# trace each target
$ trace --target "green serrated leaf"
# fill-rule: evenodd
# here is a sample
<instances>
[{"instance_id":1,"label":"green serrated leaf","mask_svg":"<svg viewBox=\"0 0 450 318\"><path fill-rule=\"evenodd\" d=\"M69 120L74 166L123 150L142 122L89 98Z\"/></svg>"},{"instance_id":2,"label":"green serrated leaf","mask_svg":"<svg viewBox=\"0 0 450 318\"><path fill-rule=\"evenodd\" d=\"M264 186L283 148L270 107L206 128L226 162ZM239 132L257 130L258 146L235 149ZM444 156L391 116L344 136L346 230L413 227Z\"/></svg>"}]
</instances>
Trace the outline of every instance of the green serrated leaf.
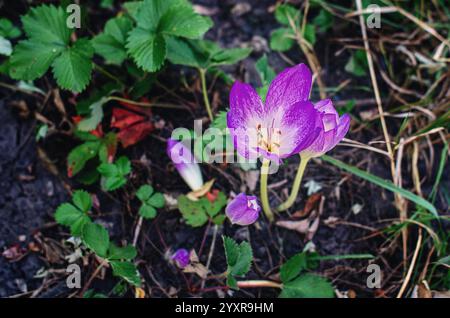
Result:
<instances>
[{"instance_id":1,"label":"green serrated leaf","mask_svg":"<svg viewBox=\"0 0 450 318\"><path fill-rule=\"evenodd\" d=\"M126 36L131 29L133 24L132 20L125 16L121 16L109 20L105 26L104 32L96 36L91 40L96 53L100 54L106 61L108 63L119 65L124 61L127 56L126 49L125 50Z\"/></svg>"},{"instance_id":2,"label":"green serrated leaf","mask_svg":"<svg viewBox=\"0 0 450 318\"><path fill-rule=\"evenodd\" d=\"M286 283L291 280L298 276L301 272L307 268L307 254L302 252L302 253L297 254L292 257L281 266L280 271L280 277L282 281L282 282Z\"/></svg>"},{"instance_id":3,"label":"green serrated leaf","mask_svg":"<svg viewBox=\"0 0 450 318\"><path fill-rule=\"evenodd\" d=\"M132 56L137 65L147 72L154 72L161 68L166 56L166 44L163 36L158 34L151 33L150 31L138 27L132 30L129 35L126 46L130 55Z\"/></svg>"},{"instance_id":4,"label":"green serrated leaf","mask_svg":"<svg viewBox=\"0 0 450 318\"><path fill-rule=\"evenodd\" d=\"M102 226L98 224L94 223L88 223L83 227L82 234L82 239L86 246L94 252L101 257L106 257L109 246L109 235L107 230Z\"/></svg>"},{"instance_id":5,"label":"green serrated leaf","mask_svg":"<svg viewBox=\"0 0 450 318\"><path fill-rule=\"evenodd\" d=\"M90 81L93 65L91 60L94 53L94 49L91 44L87 39L79 39L74 43L72 47L66 49L53 61L52 66L53 73L58 84L61 88L71 90L75 92L82 92Z\"/></svg>"},{"instance_id":6,"label":"green serrated leaf","mask_svg":"<svg viewBox=\"0 0 450 318\"><path fill-rule=\"evenodd\" d=\"M212 26L212 22L210 18L202 16L196 13L191 6L173 6L166 11L160 20L157 27L157 31L165 34L193 39L202 37Z\"/></svg>"},{"instance_id":7,"label":"green serrated leaf","mask_svg":"<svg viewBox=\"0 0 450 318\"><path fill-rule=\"evenodd\" d=\"M138 20L138 13L143 3L143 1L128 1L122 4L122 5L127 12L134 20Z\"/></svg>"},{"instance_id":8,"label":"green serrated leaf","mask_svg":"<svg viewBox=\"0 0 450 318\"><path fill-rule=\"evenodd\" d=\"M122 175L126 175L130 173L131 171L131 163L129 159L125 156L121 156L116 160L115 164L118 170L118 173Z\"/></svg>"},{"instance_id":9,"label":"green serrated leaf","mask_svg":"<svg viewBox=\"0 0 450 318\"><path fill-rule=\"evenodd\" d=\"M219 192L216 199L215 198L214 202L210 202L207 198L202 198L201 201L205 209L207 214L211 217L213 217L217 215L227 203L227 198L223 192Z\"/></svg>"},{"instance_id":10,"label":"green serrated leaf","mask_svg":"<svg viewBox=\"0 0 450 318\"><path fill-rule=\"evenodd\" d=\"M64 46L69 43L71 33L72 33L71 29L67 27L66 20L68 15L62 7L56 7L52 5L41 5L30 10L28 14L21 18L24 30L28 37L46 43L53 43Z\"/></svg>"},{"instance_id":11,"label":"green serrated leaf","mask_svg":"<svg viewBox=\"0 0 450 318\"><path fill-rule=\"evenodd\" d=\"M208 217L203 207L203 204L199 201L193 201L189 199L186 196L182 195L177 198L178 203L178 207L183 216L186 221L186 223L194 227L199 227L203 225L208 221Z\"/></svg>"},{"instance_id":12,"label":"green serrated leaf","mask_svg":"<svg viewBox=\"0 0 450 318\"><path fill-rule=\"evenodd\" d=\"M114 276L123 278L125 280L131 284L138 287L141 285L141 281L139 273L135 264L132 263L127 261L111 261L110 263L112 267Z\"/></svg>"},{"instance_id":13,"label":"green serrated leaf","mask_svg":"<svg viewBox=\"0 0 450 318\"><path fill-rule=\"evenodd\" d=\"M249 56L253 49L249 48L233 48L231 49L223 49L218 52L211 57L211 66L226 65L231 65L236 63L244 59Z\"/></svg>"},{"instance_id":14,"label":"green serrated leaf","mask_svg":"<svg viewBox=\"0 0 450 318\"><path fill-rule=\"evenodd\" d=\"M13 39L18 37L22 34L19 28L15 27L11 21L5 18L0 18L0 36L5 37L3 38Z\"/></svg>"},{"instance_id":15,"label":"green serrated leaf","mask_svg":"<svg viewBox=\"0 0 450 318\"><path fill-rule=\"evenodd\" d=\"M37 40L23 40L16 45L10 59L9 70L10 76L14 79L33 80L43 76L55 59L64 49L64 47L53 43L48 43Z\"/></svg>"},{"instance_id":16,"label":"green serrated leaf","mask_svg":"<svg viewBox=\"0 0 450 318\"><path fill-rule=\"evenodd\" d=\"M283 284L283 288L280 297L285 298L334 298L334 290L331 284L325 278L312 274L305 274L287 283Z\"/></svg>"},{"instance_id":17,"label":"green serrated leaf","mask_svg":"<svg viewBox=\"0 0 450 318\"><path fill-rule=\"evenodd\" d=\"M227 286L233 289L238 290L239 290L239 289L236 278L231 275L228 275L227 278Z\"/></svg>"},{"instance_id":18,"label":"green serrated leaf","mask_svg":"<svg viewBox=\"0 0 450 318\"><path fill-rule=\"evenodd\" d=\"M239 246L233 239L229 237L223 236L223 241L227 264L230 268L234 266L237 262L239 256L240 250Z\"/></svg>"},{"instance_id":19,"label":"green serrated leaf","mask_svg":"<svg viewBox=\"0 0 450 318\"><path fill-rule=\"evenodd\" d=\"M185 0L144 0L140 6L139 6L136 14L136 18L138 26L139 27L153 31L155 32L162 17L171 7L180 6L190 6L189 2Z\"/></svg>"},{"instance_id":20,"label":"green serrated leaf","mask_svg":"<svg viewBox=\"0 0 450 318\"><path fill-rule=\"evenodd\" d=\"M98 141L93 141L91 142L87 142L80 145L71 150L67 158L68 169L71 173L72 177L73 176L80 172L83 168L87 161L95 157L98 153L100 142Z\"/></svg>"},{"instance_id":21,"label":"green serrated leaf","mask_svg":"<svg viewBox=\"0 0 450 318\"><path fill-rule=\"evenodd\" d=\"M117 148L118 141L117 136L117 134L113 132L108 132L101 140L101 146L100 146L98 155L101 162L104 163L109 162L114 155Z\"/></svg>"},{"instance_id":22,"label":"green serrated leaf","mask_svg":"<svg viewBox=\"0 0 450 318\"><path fill-rule=\"evenodd\" d=\"M108 177L113 177L117 175L118 173L118 171L117 166L111 163L104 163L99 166L98 167L97 169L103 176Z\"/></svg>"},{"instance_id":23,"label":"green serrated leaf","mask_svg":"<svg viewBox=\"0 0 450 318\"><path fill-rule=\"evenodd\" d=\"M84 213L71 204L69 203L65 203L60 205L57 209L55 213L55 219L58 223L62 225L69 226L71 230L71 234L75 236L80 236L83 227L86 223L90 222L90 218Z\"/></svg>"},{"instance_id":24,"label":"green serrated leaf","mask_svg":"<svg viewBox=\"0 0 450 318\"><path fill-rule=\"evenodd\" d=\"M164 207L165 203L165 199L162 193L155 193L148 201L147 199L147 204L151 205L156 208L160 208Z\"/></svg>"},{"instance_id":25,"label":"green serrated leaf","mask_svg":"<svg viewBox=\"0 0 450 318\"><path fill-rule=\"evenodd\" d=\"M316 36L315 29L314 25L310 24L306 24L303 35L306 41L307 41L312 45L314 45L316 41Z\"/></svg>"},{"instance_id":26,"label":"green serrated leaf","mask_svg":"<svg viewBox=\"0 0 450 318\"><path fill-rule=\"evenodd\" d=\"M101 0L100 5L101 8L110 9L112 9L114 6L114 0Z\"/></svg>"},{"instance_id":27,"label":"green serrated leaf","mask_svg":"<svg viewBox=\"0 0 450 318\"><path fill-rule=\"evenodd\" d=\"M127 180L125 177L117 175L117 176L108 177L106 178L102 178L102 189L106 191L112 191L116 190L120 188L126 184Z\"/></svg>"},{"instance_id":28,"label":"green serrated leaf","mask_svg":"<svg viewBox=\"0 0 450 318\"><path fill-rule=\"evenodd\" d=\"M197 49L194 45L192 41L186 40L181 38L171 37L166 37L167 47L167 57L170 62L174 64L183 65L200 68L206 67L206 64L208 57Z\"/></svg>"},{"instance_id":29,"label":"green serrated leaf","mask_svg":"<svg viewBox=\"0 0 450 318\"><path fill-rule=\"evenodd\" d=\"M256 69L258 72L261 82L262 85L269 85L272 81L275 78L276 74L272 67L269 66L267 55L263 55L255 64Z\"/></svg>"},{"instance_id":30,"label":"green serrated leaf","mask_svg":"<svg viewBox=\"0 0 450 318\"><path fill-rule=\"evenodd\" d=\"M83 298L89 299L89 298L93 299L98 298L109 298L104 294L100 293L96 293L93 289L90 289L83 293Z\"/></svg>"},{"instance_id":31,"label":"green serrated leaf","mask_svg":"<svg viewBox=\"0 0 450 318\"><path fill-rule=\"evenodd\" d=\"M100 175L96 169L95 170L96 167L90 167L88 168L83 170L77 175L76 180L84 185L91 185L98 181L100 177ZM93 162L92 162L93 166L97 163Z\"/></svg>"},{"instance_id":32,"label":"green serrated leaf","mask_svg":"<svg viewBox=\"0 0 450 318\"><path fill-rule=\"evenodd\" d=\"M127 180L126 175L131 172L131 166L130 162L128 158L123 156L118 158L115 163L104 163L100 165L97 169L103 177L101 183L102 188L106 191L112 191L117 189L121 187L126 184Z\"/></svg>"},{"instance_id":33,"label":"green serrated leaf","mask_svg":"<svg viewBox=\"0 0 450 318\"><path fill-rule=\"evenodd\" d=\"M295 42L294 38L292 38L296 35L294 35L292 30L287 28L280 28L275 30L271 33L270 40L270 46L272 50L284 52L284 51L291 49Z\"/></svg>"},{"instance_id":34,"label":"green serrated leaf","mask_svg":"<svg viewBox=\"0 0 450 318\"><path fill-rule=\"evenodd\" d=\"M153 218L155 217L157 213L156 209L152 206L145 203L143 204L142 204L139 210L139 214L143 217L149 219Z\"/></svg>"},{"instance_id":35,"label":"green serrated leaf","mask_svg":"<svg viewBox=\"0 0 450 318\"><path fill-rule=\"evenodd\" d=\"M224 214L218 214L220 215L216 215L212 220L214 224L218 225L222 225L224 222L226 218L226 215Z\"/></svg>"},{"instance_id":36,"label":"green serrated leaf","mask_svg":"<svg viewBox=\"0 0 450 318\"><path fill-rule=\"evenodd\" d=\"M212 121L211 127L216 128L223 130L227 128L227 111L220 111L215 117L213 123Z\"/></svg>"},{"instance_id":37,"label":"green serrated leaf","mask_svg":"<svg viewBox=\"0 0 450 318\"><path fill-rule=\"evenodd\" d=\"M239 256L237 261L235 265L232 267L231 274L237 276L243 276L247 274L250 269L253 258L253 255L251 247L249 243L244 241L239 245Z\"/></svg>"},{"instance_id":38,"label":"green serrated leaf","mask_svg":"<svg viewBox=\"0 0 450 318\"><path fill-rule=\"evenodd\" d=\"M135 247L131 245L128 245L124 247L119 247L113 243L110 243L108 253L108 259L111 260L115 260L124 259L128 260L133 259L137 256L137 252Z\"/></svg>"},{"instance_id":39,"label":"green serrated leaf","mask_svg":"<svg viewBox=\"0 0 450 318\"><path fill-rule=\"evenodd\" d=\"M250 244L247 242L242 242L238 245L234 240L228 237L222 236L223 240L225 253L228 267L227 270L227 284L231 287L237 289L237 284L235 276L243 276L249 272L253 258L252 250Z\"/></svg>"},{"instance_id":40,"label":"green serrated leaf","mask_svg":"<svg viewBox=\"0 0 450 318\"><path fill-rule=\"evenodd\" d=\"M142 185L138 190L136 193L136 195L140 201L144 202L148 200L150 198L154 191L153 187L152 187L149 185Z\"/></svg>"},{"instance_id":41,"label":"green serrated leaf","mask_svg":"<svg viewBox=\"0 0 450 318\"><path fill-rule=\"evenodd\" d=\"M81 190L78 190L73 193L73 195L72 199L75 205L76 206L82 211L86 213L86 212L90 211L90 210L92 206L92 200L90 194L85 191Z\"/></svg>"},{"instance_id":42,"label":"green serrated leaf","mask_svg":"<svg viewBox=\"0 0 450 318\"><path fill-rule=\"evenodd\" d=\"M43 5L31 9L28 14L22 17L22 21L25 32L29 39L20 42L14 49L11 59L9 73L14 79L33 80L44 75L52 64L54 74L58 83L62 88L71 89L77 92L81 91L87 84L89 80L92 67L90 59L94 51L87 40L79 40L72 47L68 47L69 42L72 31L66 24L67 14L63 8L50 5Z\"/></svg>"},{"instance_id":43,"label":"green serrated leaf","mask_svg":"<svg viewBox=\"0 0 450 318\"><path fill-rule=\"evenodd\" d=\"M328 11L324 9L321 9L319 13L313 20L313 24L318 28L319 32L324 33L328 31L332 26L334 22L334 19L332 14Z\"/></svg>"}]
</instances>

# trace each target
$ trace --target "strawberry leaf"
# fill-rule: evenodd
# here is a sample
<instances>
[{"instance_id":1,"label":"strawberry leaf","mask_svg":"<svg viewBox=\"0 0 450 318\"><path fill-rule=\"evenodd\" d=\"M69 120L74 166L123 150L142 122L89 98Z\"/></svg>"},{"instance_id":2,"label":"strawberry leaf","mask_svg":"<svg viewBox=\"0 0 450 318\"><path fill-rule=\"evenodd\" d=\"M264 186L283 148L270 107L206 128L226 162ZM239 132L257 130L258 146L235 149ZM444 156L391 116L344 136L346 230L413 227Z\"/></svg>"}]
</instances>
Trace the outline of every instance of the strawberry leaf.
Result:
<instances>
[{"instance_id":1,"label":"strawberry leaf","mask_svg":"<svg viewBox=\"0 0 450 318\"><path fill-rule=\"evenodd\" d=\"M47 71L54 60L64 49L64 47L57 44L44 42L37 40L23 40L16 45L10 59L10 68L9 72L11 77L14 79L30 80L30 81L43 76Z\"/></svg>"},{"instance_id":2,"label":"strawberry leaf","mask_svg":"<svg viewBox=\"0 0 450 318\"><path fill-rule=\"evenodd\" d=\"M121 16L109 20L105 26L104 32L96 36L91 40L96 53L100 55L105 59L107 63L119 65L126 59L127 55L125 47L127 33L132 29L132 22L127 16Z\"/></svg>"},{"instance_id":3,"label":"strawberry leaf","mask_svg":"<svg viewBox=\"0 0 450 318\"><path fill-rule=\"evenodd\" d=\"M133 259L137 256L137 252L135 247L131 245L130 245L123 247L119 247L113 243L110 243L108 253L108 259L111 260L115 260L124 259L128 260Z\"/></svg>"},{"instance_id":4,"label":"strawberry leaf","mask_svg":"<svg viewBox=\"0 0 450 318\"><path fill-rule=\"evenodd\" d=\"M70 38L72 31L66 25L67 14L63 8L50 5L41 5L41 6L31 9L29 13L22 17L23 26L28 39L19 42L14 49L10 61L9 71L12 78L26 80L33 80L44 75L51 66L58 85L62 88L71 90L75 92L81 92L87 85L91 77L92 65L91 59L94 51L89 41L85 39L80 39L70 46Z\"/></svg>"},{"instance_id":5,"label":"strawberry leaf","mask_svg":"<svg viewBox=\"0 0 450 318\"><path fill-rule=\"evenodd\" d=\"M136 64L144 70L150 72L154 72L160 69L166 57L166 44L163 36L151 32L151 31L144 29L138 27L132 30L129 35L126 46L129 54L133 57Z\"/></svg>"},{"instance_id":6,"label":"strawberry leaf","mask_svg":"<svg viewBox=\"0 0 450 318\"><path fill-rule=\"evenodd\" d=\"M167 10L165 14L161 18L156 31L169 35L194 39L202 37L207 30L212 27L212 22L209 17L204 17L194 12L193 8L190 6L174 6Z\"/></svg>"},{"instance_id":7,"label":"strawberry leaf","mask_svg":"<svg viewBox=\"0 0 450 318\"><path fill-rule=\"evenodd\" d=\"M93 47L87 39L79 39L73 46L62 52L62 54L55 59L52 65L54 75L59 86L62 88L71 90L75 92L82 92L89 82L90 81L93 65L91 60L94 52Z\"/></svg>"},{"instance_id":8,"label":"strawberry leaf","mask_svg":"<svg viewBox=\"0 0 450 318\"><path fill-rule=\"evenodd\" d=\"M111 261L110 263L112 267L113 271L113 275L122 278L131 284L136 286L140 286L141 285L141 281L140 276L135 264L132 263L128 261Z\"/></svg>"},{"instance_id":9,"label":"strawberry leaf","mask_svg":"<svg viewBox=\"0 0 450 318\"><path fill-rule=\"evenodd\" d=\"M109 235L106 229L102 226L98 224L94 223L88 223L83 227L82 234L82 239L85 244L89 248L94 252L101 257L106 257L109 245Z\"/></svg>"}]
</instances>

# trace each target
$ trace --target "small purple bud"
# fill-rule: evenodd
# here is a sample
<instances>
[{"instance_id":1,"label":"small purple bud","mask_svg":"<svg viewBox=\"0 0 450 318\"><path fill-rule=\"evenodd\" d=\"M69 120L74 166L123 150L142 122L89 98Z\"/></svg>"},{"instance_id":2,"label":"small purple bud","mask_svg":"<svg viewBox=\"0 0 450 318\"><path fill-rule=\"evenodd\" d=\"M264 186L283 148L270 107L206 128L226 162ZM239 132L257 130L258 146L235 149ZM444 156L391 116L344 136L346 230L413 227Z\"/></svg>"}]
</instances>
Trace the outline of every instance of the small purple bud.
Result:
<instances>
[{"instance_id":1,"label":"small purple bud","mask_svg":"<svg viewBox=\"0 0 450 318\"><path fill-rule=\"evenodd\" d=\"M248 196L243 193L239 193L227 206L225 212L231 223L240 225L244 226L249 225L253 223L258 219L259 213L261 209L255 196Z\"/></svg>"},{"instance_id":2,"label":"small purple bud","mask_svg":"<svg viewBox=\"0 0 450 318\"><path fill-rule=\"evenodd\" d=\"M190 261L190 254L188 250L181 248L182 249L178 249L172 256L172 260L174 260L179 268L183 269L189 265Z\"/></svg>"},{"instance_id":3,"label":"small purple bud","mask_svg":"<svg viewBox=\"0 0 450 318\"><path fill-rule=\"evenodd\" d=\"M318 101L314 106L316 110L320 115L320 121L321 131L317 137L309 147L301 151L300 156L308 158L315 157L319 157L335 147L345 136L348 131L350 124L350 117L347 113L340 117L338 113L329 99Z\"/></svg>"}]
</instances>

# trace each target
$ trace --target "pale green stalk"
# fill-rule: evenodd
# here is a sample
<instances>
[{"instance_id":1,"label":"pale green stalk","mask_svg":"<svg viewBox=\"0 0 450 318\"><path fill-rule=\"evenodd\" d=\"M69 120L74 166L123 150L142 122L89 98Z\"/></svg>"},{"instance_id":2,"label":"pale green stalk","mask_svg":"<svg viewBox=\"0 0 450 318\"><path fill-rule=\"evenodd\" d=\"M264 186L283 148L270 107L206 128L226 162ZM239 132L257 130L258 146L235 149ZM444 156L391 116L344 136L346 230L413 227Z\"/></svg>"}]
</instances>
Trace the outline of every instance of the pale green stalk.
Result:
<instances>
[{"instance_id":1,"label":"pale green stalk","mask_svg":"<svg viewBox=\"0 0 450 318\"><path fill-rule=\"evenodd\" d=\"M286 210L292 206L295 202L296 198L297 198L300 187L304 172L309 161L311 157L301 157L301 158L291 192L287 200L283 203L277 207L277 211L281 212Z\"/></svg>"},{"instance_id":2,"label":"pale green stalk","mask_svg":"<svg viewBox=\"0 0 450 318\"><path fill-rule=\"evenodd\" d=\"M270 162L271 161L265 158L264 159L261 168L260 188L260 192L262 207L264 212L270 222L274 221L274 216L272 211L271 210L268 195L267 182L268 184L268 174Z\"/></svg>"}]
</instances>

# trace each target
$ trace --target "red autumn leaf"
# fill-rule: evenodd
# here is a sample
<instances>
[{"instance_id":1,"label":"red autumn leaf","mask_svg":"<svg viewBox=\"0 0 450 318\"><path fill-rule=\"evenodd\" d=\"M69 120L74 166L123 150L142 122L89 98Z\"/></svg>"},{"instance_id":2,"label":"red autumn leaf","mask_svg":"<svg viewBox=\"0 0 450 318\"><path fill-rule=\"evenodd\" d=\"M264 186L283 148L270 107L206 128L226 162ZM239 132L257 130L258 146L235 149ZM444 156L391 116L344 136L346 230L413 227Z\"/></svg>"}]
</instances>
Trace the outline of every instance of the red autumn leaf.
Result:
<instances>
[{"instance_id":1,"label":"red autumn leaf","mask_svg":"<svg viewBox=\"0 0 450 318\"><path fill-rule=\"evenodd\" d=\"M120 130L117 134L118 139L125 148L138 142L145 138L150 132L154 130L154 126L151 121L152 113L150 108L140 107L126 103L121 103L122 107L117 107L113 108L111 123L111 127L117 128Z\"/></svg>"},{"instance_id":2,"label":"red autumn leaf","mask_svg":"<svg viewBox=\"0 0 450 318\"><path fill-rule=\"evenodd\" d=\"M206 194L206 198L212 203L214 203L216 200L218 196L219 192L219 190L215 189L211 191Z\"/></svg>"},{"instance_id":3,"label":"red autumn leaf","mask_svg":"<svg viewBox=\"0 0 450 318\"><path fill-rule=\"evenodd\" d=\"M96 128L95 130L90 131L91 134L99 138L102 138L104 134L100 123ZM84 119L82 116L78 115L77 116L73 116L72 119L75 124L77 124Z\"/></svg>"}]
</instances>

